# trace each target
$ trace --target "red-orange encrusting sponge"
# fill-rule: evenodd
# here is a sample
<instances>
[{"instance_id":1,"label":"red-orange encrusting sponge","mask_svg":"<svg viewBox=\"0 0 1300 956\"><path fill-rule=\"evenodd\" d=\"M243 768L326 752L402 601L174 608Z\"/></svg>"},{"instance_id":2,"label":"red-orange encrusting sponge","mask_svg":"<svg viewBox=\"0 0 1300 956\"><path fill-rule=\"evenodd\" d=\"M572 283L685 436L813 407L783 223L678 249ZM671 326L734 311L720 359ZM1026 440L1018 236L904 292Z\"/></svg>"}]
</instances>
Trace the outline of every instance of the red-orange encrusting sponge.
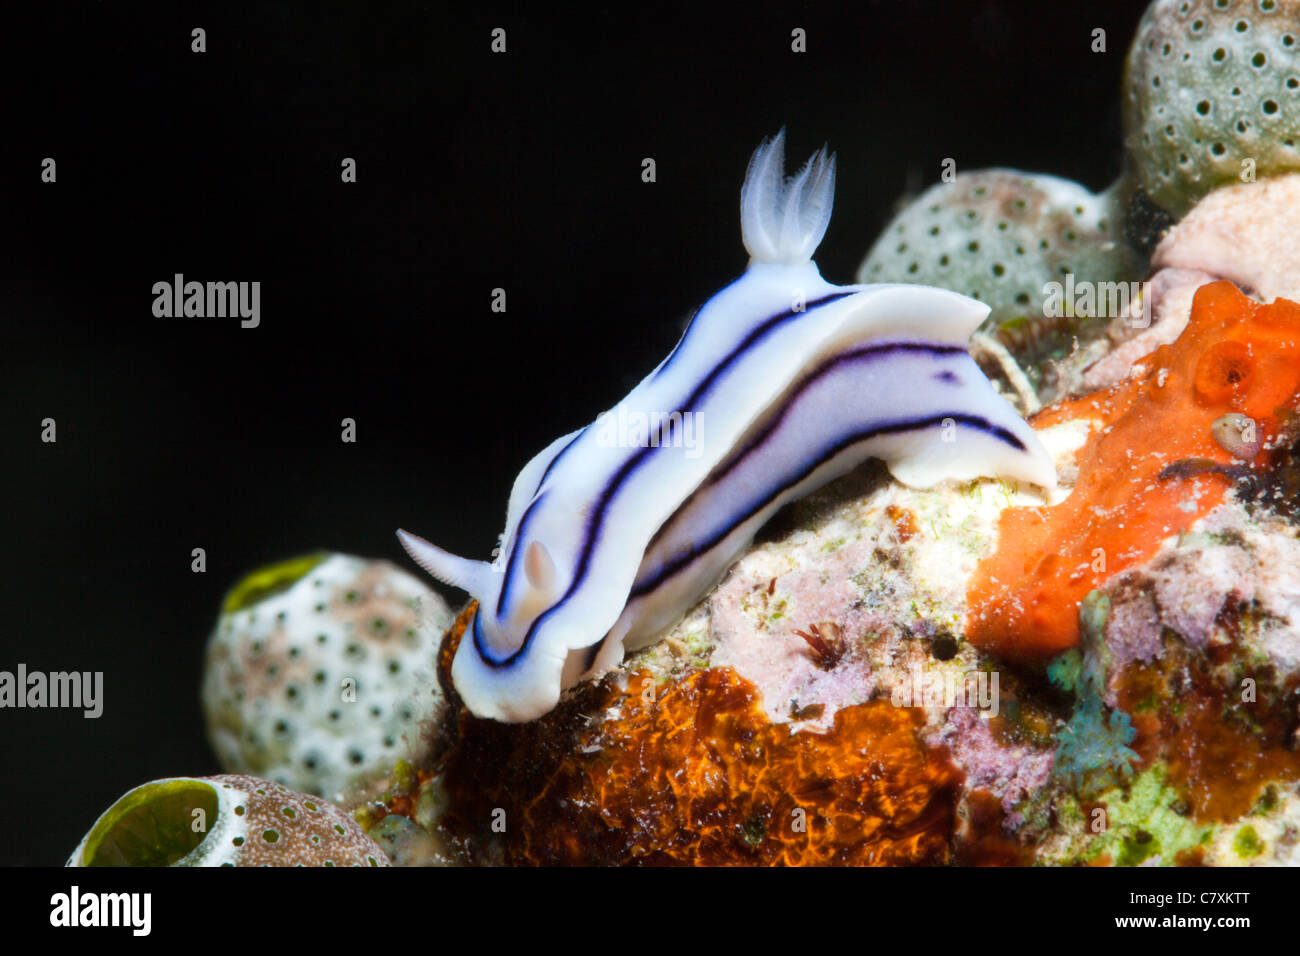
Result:
<instances>
[{"instance_id":1,"label":"red-orange encrusting sponge","mask_svg":"<svg viewBox=\"0 0 1300 956\"><path fill-rule=\"evenodd\" d=\"M456 699L437 764L443 798L439 829L472 863L614 865L934 865L952 861L959 822L957 810L963 776L945 747L925 743L923 711L879 699L840 709L828 733L795 732L768 719L755 686L730 668L709 668L660 685L646 672L627 674L625 688L612 679L582 684L539 720L511 725L474 717ZM473 612L471 604L444 638L439 660L441 680ZM960 859L972 863L994 858L1003 847L989 845L975 826ZM413 801L402 796L387 803L389 813L413 814Z\"/></svg>"},{"instance_id":2,"label":"red-orange encrusting sponge","mask_svg":"<svg viewBox=\"0 0 1300 956\"><path fill-rule=\"evenodd\" d=\"M1219 504L1233 480L1216 469L1242 464L1214 438L1213 424L1232 412L1253 420L1257 443L1264 444L1276 436L1284 416L1296 409L1300 386L1300 305L1283 299L1260 306L1224 280L1201 287L1195 294L1189 323L1178 339L1141 360L1144 372L1105 391L1050 406L1030 422L1039 429L1074 419L1091 419L1096 424L1077 456L1079 479L1068 499L1054 507L1006 509L1000 517L997 550L980 564L968 588L968 638L978 646L997 653L1030 658L1047 657L1078 644L1078 603L1087 593L1121 571L1150 559L1165 539L1183 531ZM1248 433L1236 448L1242 455L1256 452ZM1265 462L1267 451L1254 455L1255 466Z\"/></svg>"}]
</instances>

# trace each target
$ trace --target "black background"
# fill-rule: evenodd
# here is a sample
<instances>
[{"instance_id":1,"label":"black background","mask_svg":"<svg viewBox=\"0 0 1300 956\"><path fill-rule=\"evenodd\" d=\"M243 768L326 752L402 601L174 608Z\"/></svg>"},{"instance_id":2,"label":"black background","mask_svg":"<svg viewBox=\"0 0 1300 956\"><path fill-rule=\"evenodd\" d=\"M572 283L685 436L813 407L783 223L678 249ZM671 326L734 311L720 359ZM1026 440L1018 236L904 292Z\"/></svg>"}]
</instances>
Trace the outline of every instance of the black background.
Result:
<instances>
[{"instance_id":1,"label":"black background","mask_svg":"<svg viewBox=\"0 0 1300 956\"><path fill-rule=\"evenodd\" d=\"M101 811L126 789L155 777L216 772L196 698L202 650L223 593L247 569L320 547L407 563L392 533L400 524L470 557L487 557L499 532L512 477L534 452L614 403L672 347L692 309L744 269L737 195L749 155L761 139L786 124L791 168L826 141L839 155L836 213L817 259L828 280L847 283L903 192L936 182L945 156L966 170L1002 165L1063 175L1101 190L1121 169L1119 95L1125 50L1144 5L1134 0L1071 4L1000 0L911 3L861 0L679 10L619 3L600 11L549 3L528 14L488 4L211 5L41 4L39 17L0 30L5 112L0 164L0 451L4 462L0 669L104 671L104 715L94 722L69 711L0 710L0 864L60 864ZM151 286L179 272L198 280L262 282L262 326L243 330L237 320L155 319ZM509 53L492 55L489 32L505 27ZM789 52L792 28L807 29L808 53ZM41 159L56 158L58 183L40 183ZM357 159L358 183L340 183L342 158ZM507 289L508 313L490 312L491 289ZM43 418L57 420L58 444L39 441ZM339 441L343 417L357 420L357 444ZM207 29L207 53L190 52L193 27ZM207 574L189 570L194 547L207 549ZM641 182L642 158L656 159L658 182ZM1095 27L1107 30L1107 53L1090 52Z\"/></svg>"}]
</instances>

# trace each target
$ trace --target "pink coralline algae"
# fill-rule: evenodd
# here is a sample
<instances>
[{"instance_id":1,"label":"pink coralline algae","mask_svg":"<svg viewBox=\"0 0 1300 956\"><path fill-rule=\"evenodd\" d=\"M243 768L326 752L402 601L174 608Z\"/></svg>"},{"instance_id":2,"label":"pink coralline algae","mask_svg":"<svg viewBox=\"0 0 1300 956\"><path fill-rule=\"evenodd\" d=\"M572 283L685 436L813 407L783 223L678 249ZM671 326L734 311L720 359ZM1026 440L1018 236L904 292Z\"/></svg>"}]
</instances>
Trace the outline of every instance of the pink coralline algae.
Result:
<instances>
[{"instance_id":1,"label":"pink coralline algae","mask_svg":"<svg viewBox=\"0 0 1300 956\"><path fill-rule=\"evenodd\" d=\"M933 745L942 744L949 748L954 763L966 772L967 788L989 790L1001 795L1001 807L1006 816L1005 827L1014 828L1023 821L1015 806L1045 785L1052 768L1054 755L1051 749L1039 749L1024 743L1008 744L997 739L993 733L989 721L974 707L954 707L948 710L942 727L927 740Z\"/></svg>"}]
</instances>

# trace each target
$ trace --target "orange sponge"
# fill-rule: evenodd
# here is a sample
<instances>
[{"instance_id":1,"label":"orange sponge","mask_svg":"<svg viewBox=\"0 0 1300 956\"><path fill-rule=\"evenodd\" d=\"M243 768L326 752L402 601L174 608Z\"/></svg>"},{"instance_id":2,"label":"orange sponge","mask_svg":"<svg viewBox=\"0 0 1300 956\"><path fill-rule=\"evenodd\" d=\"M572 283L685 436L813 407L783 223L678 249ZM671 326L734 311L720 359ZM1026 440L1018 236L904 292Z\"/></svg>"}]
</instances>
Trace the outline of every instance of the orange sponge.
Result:
<instances>
[{"instance_id":1,"label":"orange sponge","mask_svg":"<svg viewBox=\"0 0 1300 956\"><path fill-rule=\"evenodd\" d=\"M1144 358L1142 373L1108 390L1050 406L1031 422L1037 429L1080 418L1094 423L1087 442L1078 452L1079 479L1069 498L1054 507L1007 509L1000 518L997 550L980 564L968 589L968 638L979 647L1007 655L1042 659L1078 644L1078 601L1118 572L1150 559L1166 538L1179 534L1219 504L1233 480L1224 471L1249 459L1254 467L1267 462L1268 452L1261 452L1296 408L1300 387L1300 305L1283 299L1260 306L1224 280L1201 287L1195 294L1189 324L1178 339Z\"/></svg>"}]
</instances>

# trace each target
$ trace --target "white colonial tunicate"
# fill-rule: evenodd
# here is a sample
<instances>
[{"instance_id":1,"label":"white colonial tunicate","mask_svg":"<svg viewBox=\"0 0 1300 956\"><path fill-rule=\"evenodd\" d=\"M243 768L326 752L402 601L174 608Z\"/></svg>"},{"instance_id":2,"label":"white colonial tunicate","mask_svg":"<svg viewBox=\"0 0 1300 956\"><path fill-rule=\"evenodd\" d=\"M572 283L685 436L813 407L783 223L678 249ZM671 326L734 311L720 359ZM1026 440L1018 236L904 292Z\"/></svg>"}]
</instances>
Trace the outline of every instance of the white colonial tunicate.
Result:
<instances>
[{"instance_id":1,"label":"white colonial tunicate","mask_svg":"<svg viewBox=\"0 0 1300 956\"><path fill-rule=\"evenodd\" d=\"M420 743L422 724L433 716L441 701L435 670L438 645L453 616L442 598L412 575L387 562L333 553L306 567L287 561L287 581L274 568L252 574L233 594L266 576L272 593L254 593L252 603L224 610L208 643L202 687L202 701L211 743L225 769L271 779L297 790L339 801L355 786L388 773L397 759L411 757Z\"/></svg>"}]
</instances>

